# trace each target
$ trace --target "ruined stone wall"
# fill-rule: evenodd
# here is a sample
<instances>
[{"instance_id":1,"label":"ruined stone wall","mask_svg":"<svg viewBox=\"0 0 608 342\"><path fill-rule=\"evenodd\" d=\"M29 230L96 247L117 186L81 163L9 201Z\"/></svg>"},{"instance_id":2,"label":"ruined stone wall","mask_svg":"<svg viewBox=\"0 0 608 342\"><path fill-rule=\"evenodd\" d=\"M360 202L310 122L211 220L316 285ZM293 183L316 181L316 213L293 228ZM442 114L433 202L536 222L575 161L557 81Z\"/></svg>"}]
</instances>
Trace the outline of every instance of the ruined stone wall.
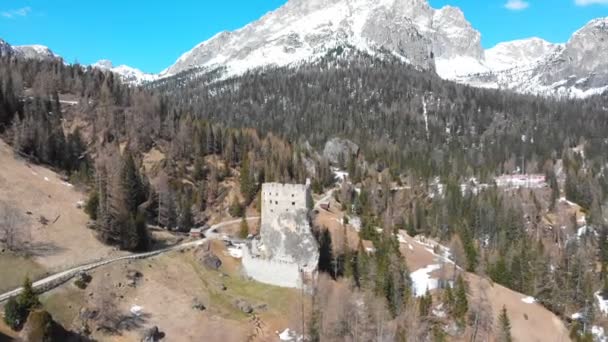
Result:
<instances>
[{"instance_id":1,"label":"ruined stone wall","mask_svg":"<svg viewBox=\"0 0 608 342\"><path fill-rule=\"evenodd\" d=\"M262 186L262 194L261 198L262 206L262 225L269 224L278 217L280 213L293 212L299 209L308 209L310 191L308 185L296 184L264 183Z\"/></svg>"}]
</instances>

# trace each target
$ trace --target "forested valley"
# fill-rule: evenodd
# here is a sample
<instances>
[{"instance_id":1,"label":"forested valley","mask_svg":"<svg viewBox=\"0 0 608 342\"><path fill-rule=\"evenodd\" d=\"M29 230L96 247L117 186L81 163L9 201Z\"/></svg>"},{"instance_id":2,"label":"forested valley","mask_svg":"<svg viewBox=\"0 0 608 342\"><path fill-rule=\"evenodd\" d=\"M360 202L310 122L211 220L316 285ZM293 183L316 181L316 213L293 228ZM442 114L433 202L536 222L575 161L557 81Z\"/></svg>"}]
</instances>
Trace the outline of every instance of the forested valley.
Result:
<instances>
[{"instance_id":1,"label":"forested valley","mask_svg":"<svg viewBox=\"0 0 608 342\"><path fill-rule=\"evenodd\" d=\"M220 71L195 70L138 87L124 85L113 73L57 61L25 60L8 56L0 58L0 136L23 158L55 168L90 194L85 208L101 241L131 252L151 250L150 225L184 233L204 223L219 204L229 200L231 217L240 218L248 208L258 208L260 186L265 182L303 183L311 177L314 191L320 194L336 186L335 169L347 171L350 182L343 182L333 196L348 217L361 219L360 240L371 241L375 252L370 254L363 245L334 247L338 242L321 226L315 228L321 248L319 267L323 275L314 293L308 328L311 341L341 340L349 336L372 340L385 326L399 341L446 340L442 322L432 317L432 304L438 297L413 295L413 285L398 239L399 231L435 239L450 248L455 268L489 278L494 282L532 297L569 324L572 340L591 340L591 325L603 316L597 302L608 297L608 227L606 220L608 185L608 95L597 96L582 100L552 99L470 87L449 82L388 57L376 58L346 47L335 50L319 61L294 67L255 70L238 77L222 78ZM462 274L442 282L440 299L456 333L483 325L484 307L467 301L468 286ZM343 302L368 307L368 315L358 315L346 305L331 326L323 316L329 308L331 280L346 283ZM543 174L547 187L504 189L495 183L498 176L517 174ZM337 161L330 161L321 151L328 140L338 137L356 143L360 151L343 153ZM576 215L559 209L568 201L580 207L585 216L585 230L581 233ZM166 155L160 168L146 169L145 158L154 149ZM510 341L507 311L494 323L504 341ZM225 182L229 179L238 183L240 196L226 200ZM571 320L572 313L581 313L582 320Z\"/></svg>"}]
</instances>

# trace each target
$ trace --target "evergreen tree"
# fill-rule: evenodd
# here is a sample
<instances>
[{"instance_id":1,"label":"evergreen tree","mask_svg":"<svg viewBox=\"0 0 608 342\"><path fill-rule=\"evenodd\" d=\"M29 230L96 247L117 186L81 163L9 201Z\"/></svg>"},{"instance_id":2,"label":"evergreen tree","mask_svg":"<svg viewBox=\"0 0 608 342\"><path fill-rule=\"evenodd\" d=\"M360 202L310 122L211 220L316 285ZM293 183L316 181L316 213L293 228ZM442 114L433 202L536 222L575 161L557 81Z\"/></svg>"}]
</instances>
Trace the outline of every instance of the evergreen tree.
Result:
<instances>
[{"instance_id":1,"label":"evergreen tree","mask_svg":"<svg viewBox=\"0 0 608 342\"><path fill-rule=\"evenodd\" d=\"M14 330L18 330L23 323L26 317L26 313L13 296L7 302L4 307L4 322L10 327Z\"/></svg>"},{"instance_id":2,"label":"evergreen tree","mask_svg":"<svg viewBox=\"0 0 608 342\"><path fill-rule=\"evenodd\" d=\"M99 194L97 190L93 190L89 195L89 197L85 205L84 211L88 214L92 221L93 220L97 220L97 217L99 205Z\"/></svg>"},{"instance_id":3,"label":"evergreen tree","mask_svg":"<svg viewBox=\"0 0 608 342\"><path fill-rule=\"evenodd\" d=\"M40 306L40 303L38 297L33 288L32 282L28 276L24 280L22 287L22 291L19 295L18 300L19 305L23 308L28 311L32 309Z\"/></svg>"},{"instance_id":4,"label":"evergreen tree","mask_svg":"<svg viewBox=\"0 0 608 342\"><path fill-rule=\"evenodd\" d=\"M145 201L146 197L145 188L131 152L127 150L124 157L121 178L122 189L124 194L125 206L129 213L135 214L139 205Z\"/></svg>"},{"instance_id":5,"label":"evergreen tree","mask_svg":"<svg viewBox=\"0 0 608 342\"><path fill-rule=\"evenodd\" d=\"M460 321L464 321L466 314L468 311L468 302L466 290L466 285L462 275L458 275L455 288L454 314L455 318Z\"/></svg>"},{"instance_id":6,"label":"evergreen tree","mask_svg":"<svg viewBox=\"0 0 608 342\"><path fill-rule=\"evenodd\" d=\"M419 314L421 317L425 317L429 316L431 310L432 304L432 296L428 290L427 291L419 300Z\"/></svg>"},{"instance_id":7,"label":"evergreen tree","mask_svg":"<svg viewBox=\"0 0 608 342\"><path fill-rule=\"evenodd\" d=\"M453 293L452 288L449 283L448 283L443 293L443 303L446 310L450 315L453 314L455 302L454 294Z\"/></svg>"},{"instance_id":8,"label":"evergreen tree","mask_svg":"<svg viewBox=\"0 0 608 342\"><path fill-rule=\"evenodd\" d=\"M504 305L498 317L499 325L498 337L497 342L512 342L513 340L511 334L511 326L507 311Z\"/></svg>"}]
</instances>

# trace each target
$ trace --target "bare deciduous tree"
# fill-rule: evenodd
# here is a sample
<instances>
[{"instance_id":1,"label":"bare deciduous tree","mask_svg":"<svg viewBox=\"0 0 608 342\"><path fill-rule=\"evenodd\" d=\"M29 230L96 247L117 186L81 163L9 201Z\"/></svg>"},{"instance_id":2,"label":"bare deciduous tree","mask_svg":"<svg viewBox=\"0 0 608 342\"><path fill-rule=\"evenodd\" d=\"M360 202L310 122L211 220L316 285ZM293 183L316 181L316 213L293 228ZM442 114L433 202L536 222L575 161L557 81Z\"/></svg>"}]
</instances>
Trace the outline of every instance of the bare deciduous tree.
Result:
<instances>
[{"instance_id":1,"label":"bare deciduous tree","mask_svg":"<svg viewBox=\"0 0 608 342\"><path fill-rule=\"evenodd\" d=\"M4 202L0 202L0 240L6 247L9 251L16 251L23 247L24 240L22 227L24 219L23 217L17 208Z\"/></svg>"}]
</instances>

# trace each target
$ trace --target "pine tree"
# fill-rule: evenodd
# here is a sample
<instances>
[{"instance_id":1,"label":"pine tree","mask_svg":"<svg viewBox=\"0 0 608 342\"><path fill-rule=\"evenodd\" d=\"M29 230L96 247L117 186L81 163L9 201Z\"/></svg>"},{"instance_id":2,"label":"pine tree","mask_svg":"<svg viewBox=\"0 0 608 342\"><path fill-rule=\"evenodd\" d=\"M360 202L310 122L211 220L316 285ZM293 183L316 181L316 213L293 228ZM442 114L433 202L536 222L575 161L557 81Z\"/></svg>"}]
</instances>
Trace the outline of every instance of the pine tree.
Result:
<instances>
[{"instance_id":1,"label":"pine tree","mask_svg":"<svg viewBox=\"0 0 608 342\"><path fill-rule=\"evenodd\" d=\"M369 257L364 247L361 238L358 243L356 260L354 274L354 278L356 283L359 288L366 288L368 285L369 265L370 261L369 262Z\"/></svg>"},{"instance_id":2,"label":"pine tree","mask_svg":"<svg viewBox=\"0 0 608 342\"><path fill-rule=\"evenodd\" d=\"M7 302L4 308L4 320L6 324L14 330L17 330L24 322L25 315L26 313L13 296Z\"/></svg>"},{"instance_id":3,"label":"pine tree","mask_svg":"<svg viewBox=\"0 0 608 342\"><path fill-rule=\"evenodd\" d=\"M453 313L455 302L454 294L453 293L452 288L449 283L448 283L443 293L443 302L444 306L449 314L451 315Z\"/></svg>"},{"instance_id":4,"label":"pine tree","mask_svg":"<svg viewBox=\"0 0 608 342\"><path fill-rule=\"evenodd\" d=\"M511 330L511 326L507 311L504 305L498 317L499 325L498 337L497 342L512 342Z\"/></svg>"},{"instance_id":5,"label":"pine tree","mask_svg":"<svg viewBox=\"0 0 608 342\"><path fill-rule=\"evenodd\" d=\"M427 291L419 300L419 314L421 317L425 317L429 316L431 310L432 304L432 296L428 290Z\"/></svg>"},{"instance_id":6,"label":"pine tree","mask_svg":"<svg viewBox=\"0 0 608 342\"><path fill-rule=\"evenodd\" d=\"M99 194L97 190L93 190L89 195L89 197L87 201L84 209L85 213L87 213L91 219L92 220L97 220L97 217L99 205Z\"/></svg>"},{"instance_id":7,"label":"pine tree","mask_svg":"<svg viewBox=\"0 0 608 342\"><path fill-rule=\"evenodd\" d=\"M121 179L122 190L124 194L125 206L129 213L135 214L139 205L145 201L146 197L145 189L131 152L127 150L124 157Z\"/></svg>"},{"instance_id":8,"label":"pine tree","mask_svg":"<svg viewBox=\"0 0 608 342\"><path fill-rule=\"evenodd\" d=\"M455 288L454 316L457 320L463 321L468 311L468 301L466 291L466 285L461 275L458 275Z\"/></svg>"},{"instance_id":9,"label":"pine tree","mask_svg":"<svg viewBox=\"0 0 608 342\"><path fill-rule=\"evenodd\" d=\"M38 297L33 288L32 282L28 276L24 280L22 288L23 288L18 298L18 302L21 307L28 311L32 309L40 306L40 303Z\"/></svg>"}]
</instances>

